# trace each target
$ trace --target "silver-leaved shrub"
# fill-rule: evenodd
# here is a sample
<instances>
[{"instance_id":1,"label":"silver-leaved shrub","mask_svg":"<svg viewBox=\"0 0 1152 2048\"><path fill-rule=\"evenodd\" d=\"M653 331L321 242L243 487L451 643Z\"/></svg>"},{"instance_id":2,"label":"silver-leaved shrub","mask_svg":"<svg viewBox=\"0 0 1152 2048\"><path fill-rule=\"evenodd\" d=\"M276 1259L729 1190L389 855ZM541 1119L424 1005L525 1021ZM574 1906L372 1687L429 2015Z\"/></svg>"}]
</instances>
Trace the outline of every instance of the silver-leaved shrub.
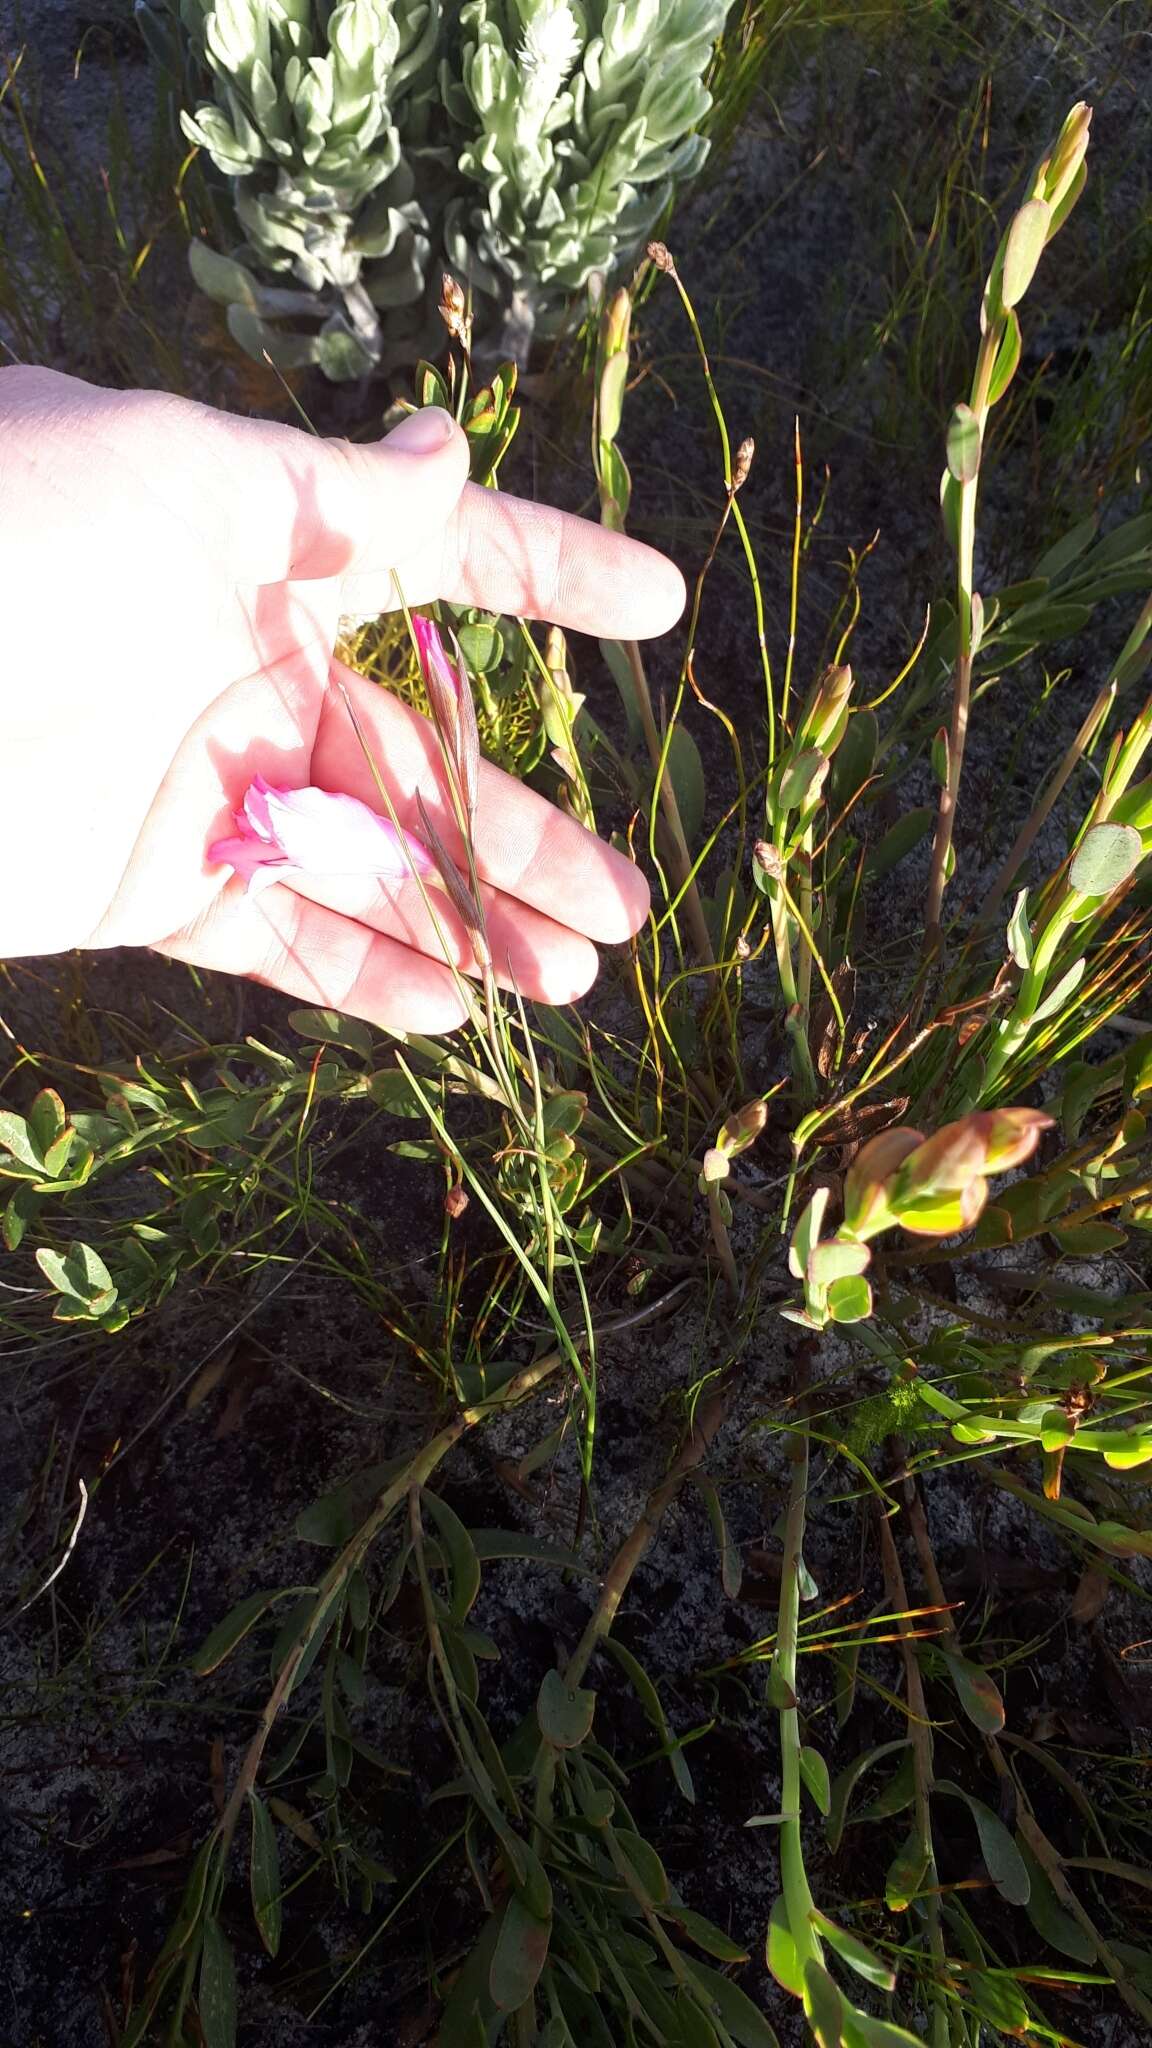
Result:
<instances>
[{"instance_id":1,"label":"silver-leaved shrub","mask_svg":"<svg viewBox=\"0 0 1152 2048\"><path fill-rule=\"evenodd\" d=\"M240 239L227 253L194 243L191 266L201 288L226 306L233 336L257 359L266 352L283 368L316 363L334 379L414 354L444 262L471 283L490 328L503 323L501 346L523 356L535 330L557 331L594 272L607 277L634 256L679 184L698 170L708 149L699 127L711 104L703 79L730 0L338 0L135 0L150 47L181 80L182 127L226 179Z\"/></svg>"}]
</instances>

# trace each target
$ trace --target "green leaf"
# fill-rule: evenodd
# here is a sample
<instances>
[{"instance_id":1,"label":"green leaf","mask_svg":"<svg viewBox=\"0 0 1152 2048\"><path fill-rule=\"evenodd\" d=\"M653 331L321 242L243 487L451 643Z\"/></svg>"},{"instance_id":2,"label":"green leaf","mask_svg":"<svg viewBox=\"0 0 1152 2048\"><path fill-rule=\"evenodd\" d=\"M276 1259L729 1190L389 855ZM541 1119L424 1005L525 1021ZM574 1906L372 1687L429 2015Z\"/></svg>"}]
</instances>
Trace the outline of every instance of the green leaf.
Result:
<instances>
[{"instance_id":1,"label":"green leaf","mask_svg":"<svg viewBox=\"0 0 1152 2048\"><path fill-rule=\"evenodd\" d=\"M81 1302L90 1314L99 1315L112 1306L116 1299L118 1291L103 1261L90 1245L77 1241L62 1255L44 1246L36 1251L36 1262L48 1281L62 1295Z\"/></svg>"},{"instance_id":2,"label":"green leaf","mask_svg":"<svg viewBox=\"0 0 1152 2048\"><path fill-rule=\"evenodd\" d=\"M778 1711L791 1711L797 1707L797 1699L794 1691L781 1670L778 1656L773 1656L769 1664L765 1680L765 1698L768 1704Z\"/></svg>"},{"instance_id":3,"label":"green leaf","mask_svg":"<svg viewBox=\"0 0 1152 2048\"><path fill-rule=\"evenodd\" d=\"M997 404L1007 391L1018 369L1022 350L1022 339L1019 321L1015 311L1008 307L1005 316L1004 329L997 352L989 384L988 401L990 406Z\"/></svg>"},{"instance_id":4,"label":"green leaf","mask_svg":"<svg viewBox=\"0 0 1152 2048\"><path fill-rule=\"evenodd\" d=\"M730 1979L704 1965L685 1957L684 1964L695 1984L699 1987L710 2007L739 2048L779 2048L777 2036L766 2018L748 1996Z\"/></svg>"},{"instance_id":5,"label":"green leaf","mask_svg":"<svg viewBox=\"0 0 1152 2048\"><path fill-rule=\"evenodd\" d=\"M29 1189L19 1189L11 1197L4 1208L1 1233L6 1250L15 1251L22 1241L29 1225L39 1210L39 1197Z\"/></svg>"},{"instance_id":6,"label":"green leaf","mask_svg":"<svg viewBox=\"0 0 1152 2048\"><path fill-rule=\"evenodd\" d=\"M1034 275L1051 229L1052 211L1048 203L1040 199L1033 199L1024 203L1013 218L1006 237L1000 289L1001 300L1006 309L1013 308L1023 298Z\"/></svg>"},{"instance_id":7,"label":"green leaf","mask_svg":"<svg viewBox=\"0 0 1152 2048\"><path fill-rule=\"evenodd\" d=\"M826 1833L830 1850L834 1855L838 1851L842 1839L852 1795L859 1780L867 1770L884 1758L908 1747L905 1739L883 1743L859 1755L838 1773L831 1787L830 1802L826 1825Z\"/></svg>"},{"instance_id":8,"label":"green leaf","mask_svg":"<svg viewBox=\"0 0 1152 2048\"><path fill-rule=\"evenodd\" d=\"M250 1864L250 1888L253 1912L261 1940L268 1954L274 1958L278 1953L282 1928L282 1905L280 1864L275 1828L263 1800L253 1791L249 1795L252 1817L252 1830Z\"/></svg>"},{"instance_id":9,"label":"green leaf","mask_svg":"<svg viewBox=\"0 0 1152 2048\"><path fill-rule=\"evenodd\" d=\"M481 1563L509 1559L524 1560L568 1572L574 1572L587 1577L595 1577L599 1574L568 1547L522 1532L493 1529L474 1529L469 1532L475 1553Z\"/></svg>"},{"instance_id":10,"label":"green leaf","mask_svg":"<svg viewBox=\"0 0 1152 2048\"><path fill-rule=\"evenodd\" d=\"M199 1979L199 2016L206 2048L235 2048L237 2016L235 1963L231 1946L214 1917L204 1921Z\"/></svg>"},{"instance_id":11,"label":"green leaf","mask_svg":"<svg viewBox=\"0 0 1152 2048\"><path fill-rule=\"evenodd\" d=\"M865 1320L872 1314L873 1302L871 1286L867 1279L862 1276L844 1276L834 1281L828 1289L827 1308L832 1320L838 1324L851 1324Z\"/></svg>"},{"instance_id":12,"label":"green leaf","mask_svg":"<svg viewBox=\"0 0 1152 2048\"><path fill-rule=\"evenodd\" d=\"M911 1755L904 1754L892 1776L860 1811L857 1816L857 1822L871 1822L878 1819L885 1819L906 1809L913 1804L915 1796L915 1781L914 1764Z\"/></svg>"},{"instance_id":13,"label":"green leaf","mask_svg":"<svg viewBox=\"0 0 1152 2048\"><path fill-rule=\"evenodd\" d=\"M428 1511L437 1527L442 1555L446 1564L450 1586L450 1613L456 1621L462 1623L470 1611L480 1591L481 1570L469 1533L457 1515L441 1497L427 1490L421 1494L421 1503Z\"/></svg>"},{"instance_id":14,"label":"green leaf","mask_svg":"<svg viewBox=\"0 0 1152 2048\"><path fill-rule=\"evenodd\" d=\"M879 722L874 711L862 707L850 714L842 740L833 757L828 793L828 807L834 817L839 817L867 782L873 770L879 739Z\"/></svg>"},{"instance_id":15,"label":"green leaf","mask_svg":"<svg viewBox=\"0 0 1152 2048\"><path fill-rule=\"evenodd\" d=\"M805 1965L803 1998L805 2011L814 2038L819 2048L840 2048L842 2034L845 2002L842 1994L825 1967L814 1959L809 1959Z\"/></svg>"},{"instance_id":16,"label":"green leaf","mask_svg":"<svg viewBox=\"0 0 1152 2048\"><path fill-rule=\"evenodd\" d=\"M868 2048L922 2048L921 2038L890 2022L880 2020L861 2008L852 2008L850 2029L846 2034L846 2041L850 2041L852 2048L858 2048L862 2040Z\"/></svg>"},{"instance_id":17,"label":"green leaf","mask_svg":"<svg viewBox=\"0 0 1152 2048\"><path fill-rule=\"evenodd\" d=\"M987 1670L946 1651L945 1658L947 1672L967 1717L983 1734L996 1734L1004 1727L1005 1709L999 1690Z\"/></svg>"},{"instance_id":18,"label":"green leaf","mask_svg":"<svg viewBox=\"0 0 1152 2048\"><path fill-rule=\"evenodd\" d=\"M699 1946L722 1962L738 1964L746 1963L749 1959L748 1951L705 1917L678 1903L665 1908L661 1916L674 1922Z\"/></svg>"},{"instance_id":19,"label":"green leaf","mask_svg":"<svg viewBox=\"0 0 1152 2048\"><path fill-rule=\"evenodd\" d=\"M820 1938L828 1943L847 1965L872 1985L886 1993L895 1987L896 1973L889 1963L879 1957L853 1933L843 1928L814 1907L809 1915Z\"/></svg>"},{"instance_id":20,"label":"green leaf","mask_svg":"<svg viewBox=\"0 0 1152 2048\"><path fill-rule=\"evenodd\" d=\"M971 1968L966 1975L967 1996L976 2013L999 2031L1017 2037L1026 2035L1030 2030L1030 2017L1026 2000L1019 1986L1007 1972Z\"/></svg>"},{"instance_id":21,"label":"green leaf","mask_svg":"<svg viewBox=\"0 0 1152 2048\"><path fill-rule=\"evenodd\" d=\"M962 1799L967 1804L976 1824L982 1855L992 1881L1003 1897L1013 1904L1027 1905L1030 1894L1029 1876L1012 1835L991 1809L951 1781L942 1779L936 1781L936 1791Z\"/></svg>"},{"instance_id":22,"label":"green leaf","mask_svg":"<svg viewBox=\"0 0 1152 2048\"><path fill-rule=\"evenodd\" d=\"M830 1196L830 1190L825 1184L817 1188L803 1211L794 1231L789 1253L789 1271L797 1278L806 1277L813 1252L819 1240L819 1235Z\"/></svg>"},{"instance_id":23,"label":"green leaf","mask_svg":"<svg viewBox=\"0 0 1152 2048\"><path fill-rule=\"evenodd\" d=\"M950 751L948 729L941 727L931 743L931 762L933 773L938 784L942 788L947 787L950 771Z\"/></svg>"},{"instance_id":24,"label":"green leaf","mask_svg":"<svg viewBox=\"0 0 1152 2048\"><path fill-rule=\"evenodd\" d=\"M369 1059L373 1050L373 1036L367 1025L334 1009L299 1009L290 1012L288 1020L292 1028L308 1039L334 1044L356 1052Z\"/></svg>"},{"instance_id":25,"label":"green leaf","mask_svg":"<svg viewBox=\"0 0 1152 2048\"><path fill-rule=\"evenodd\" d=\"M1035 646L1071 637L1083 630L1092 620L1092 605L1069 601L1060 601L1044 604L1029 604L1014 613L996 637L997 659L1001 662L1020 659Z\"/></svg>"},{"instance_id":26,"label":"green leaf","mask_svg":"<svg viewBox=\"0 0 1152 2048\"><path fill-rule=\"evenodd\" d=\"M405 1075L393 1068L384 1068L370 1075L367 1081L367 1092L371 1101L388 1115L412 1119L424 1118L425 1110L413 1085Z\"/></svg>"},{"instance_id":27,"label":"green leaf","mask_svg":"<svg viewBox=\"0 0 1152 2048\"><path fill-rule=\"evenodd\" d=\"M196 285L207 296L221 304L242 306L255 315L261 311L262 297L255 277L239 261L220 255L201 239L193 239L188 248L189 267Z\"/></svg>"},{"instance_id":28,"label":"green leaf","mask_svg":"<svg viewBox=\"0 0 1152 2048\"><path fill-rule=\"evenodd\" d=\"M669 2048L720 2048L719 2037L711 2022L691 1993L680 1988L665 2015L655 2001L663 1996L656 1990L646 1969L631 1980L637 1996L644 1998L648 2019L660 2025L660 2040L669 2043Z\"/></svg>"},{"instance_id":29,"label":"green leaf","mask_svg":"<svg viewBox=\"0 0 1152 2048\"><path fill-rule=\"evenodd\" d=\"M828 1767L823 1755L814 1747L805 1745L800 1749L799 1766L802 1780L820 1813L827 1819L831 1810L831 1788Z\"/></svg>"},{"instance_id":30,"label":"green leaf","mask_svg":"<svg viewBox=\"0 0 1152 2048\"><path fill-rule=\"evenodd\" d=\"M1134 827L1104 822L1093 827L1086 833L1071 863L1069 878L1072 887L1083 895L1104 896L1123 884L1133 872L1142 857L1141 835Z\"/></svg>"},{"instance_id":31,"label":"green leaf","mask_svg":"<svg viewBox=\"0 0 1152 2048\"><path fill-rule=\"evenodd\" d=\"M743 1566L740 1548L731 1538L723 1512L718 1490L714 1482L707 1475L695 1474L695 1482L707 1509L720 1556L721 1566L721 1583L726 1596L734 1600L739 1598L743 1575Z\"/></svg>"},{"instance_id":32,"label":"green leaf","mask_svg":"<svg viewBox=\"0 0 1152 2048\"><path fill-rule=\"evenodd\" d=\"M1024 971L1031 963L1034 949L1031 927L1027 912L1028 890L1024 889L1017 895L1007 930L1007 943L1011 958Z\"/></svg>"},{"instance_id":33,"label":"green leaf","mask_svg":"<svg viewBox=\"0 0 1152 2048\"><path fill-rule=\"evenodd\" d=\"M871 1255L866 1245L846 1240L828 1239L814 1247L807 1262L807 1278L817 1285L830 1285L843 1278L859 1277L868 1269Z\"/></svg>"},{"instance_id":34,"label":"green leaf","mask_svg":"<svg viewBox=\"0 0 1152 2048\"><path fill-rule=\"evenodd\" d=\"M960 531L961 486L946 467L941 477L940 492L941 513L946 536L953 548L958 548Z\"/></svg>"},{"instance_id":35,"label":"green leaf","mask_svg":"<svg viewBox=\"0 0 1152 2048\"><path fill-rule=\"evenodd\" d=\"M1084 956L1075 961L1046 995L1033 1014L1032 1023L1038 1023L1050 1016L1060 1012L1084 976L1087 963Z\"/></svg>"},{"instance_id":36,"label":"green leaf","mask_svg":"<svg viewBox=\"0 0 1152 2048\"><path fill-rule=\"evenodd\" d=\"M883 877L919 845L932 828L936 814L935 809L922 805L911 810L892 827L868 853L865 863L866 874L873 882Z\"/></svg>"},{"instance_id":37,"label":"green leaf","mask_svg":"<svg viewBox=\"0 0 1152 2048\"><path fill-rule=\"evenodd\" d=\"M804 1982L800 1955L790 1924L784 1896L777 1896L771 1910L767 1940L766 1961L771 1973L782 1988L798 1998L803 1996Z\"/></svg>"},{"instance_id":38,"label":"green leaf","mask_svg":"<svg viewBox=\"0 0 1152 2048\"><path fill-rule=\"evenodd\" d=\"M972 482L978 474L980 464L981 436L979 420L969 405L962 402L954 407L948 427L946 445L948 471L958 484Z\"/></svg>"},{"instance_id":39,"label":"green leaf","mask_svg":"<svg viewBox=\"0 0 1152 2048\"><path fill-rule=\"evenodd\" d=\"M658 1908L669 1899L670 1884L662 1862L656 1851L646 1839L631 1829L618 1828L614 1829L614 1842L635 1874L650 1903Z\"/></svg>"},{"instance_id":40,"label":"green leaf","mask_svg":"<svg viewBox=\"0 0 1152 2048\"><path fill-rule=\"evenodd\" d=\"M704 822L707 800L703 765L696 741L686 727L678 724L672 731L668 747L666 764L668 777L675 795L686 841L690 851L694 850Z\"/></svg>"},{"instance_id":41,"label":"green leaf","mask_svg":"<svg viewBox=\"0 0 1152 2048\"><path fill-rule=\"evenodd\" d=\"M1036 575L1050 581L1056 578L1090 546L1099 528L1099 514L1091 513L1071 527L1066 534L1042 555L1036 566ZM1093 560L1094 568L1098 560L1099 550Z\"/></svg>"},{"instance_id":42,"label":"green leaf","mask_svg":"<svg viewBox=\"0 0 1152 2048\"><path fill-rule=\"evenodd\" d=\"M1085 1223L1062 1229L1053 1225L1051 1234L1061 1251L1070 1256L1093 1256L1123 1247L1127 1241L1127 1232L1102 1220L1090 1220Z\"/></svg>"},{"instance_id":43,"label":"green leaf","mask_svg":"<svg viewBox=\"0 0 1152 2048\"><path fill-rule=\"evenodd\" d=\"M497 2008L505 2012L515 2011L531 1996L547 1958L551 1932L551 1922L539 1919L528 1911L516 1894L512 1893L505 1904L489 1969L488 1989Z\"/></svg>"},{"instance_id":44,"label":"green leaf","mask_svg":"<svg viewBox=\"0 0 1152 2048\"><path fill-rule=\"evenodd\" d=\"M596 1703L596 1692L582 1688L568 1688L558 1670L553 1669L546 1673L537 1698L537 1720L545 1741L558 1750L577 1749L591 1731Z\"/></svg>"},{"instance_id":45,"label":"green leaf","mask_svg":"<svg viewBox=\"0 0 1152 2048\"><path fill-rule=\"evenodd\" d=\"M643 728L637 697L635 681L625 648L618 642L602 639L599 644L601 652L616 684L627 718L629 740L633 745L642 738Z\"/></svg>"},{"instance_id":46,"label":"green leaf","mask_svg":"<svg viewBox=\"0 0 1152 2048\"><path fill-rule=\"evenodd\" d=\"M818 748L813 747L805 750L787 760L780 776L776 800L780 813L803 810L822 782L828 768L828 757Z\"/></svg>"},{"instance_id":47,"label":"green leaf","mask_svg":"<svg viewBox=\"0 0 1152 2048\"><path fill-rule=\"evenodd\" d=\"M921 1889L928 1867L928 1848L914 1827L889 1866L885 1883L885 1900L890 1912L905 1912Z\"/></svg>"},{"instance_id":48,"label":"green leaf","mask_svg":"<svg viewBox=\"0 0 1152 2048\"><path fill-rule=\"evenodd\" d=\"M363 1468L303 1510L296 1520L295 1535L302 1541L328 1547L341 1547L349 1541L366 1518L378 1498L405 1467L405 1459L394 1459L383 1463Z\"/></svg>"},{"instance_id":49,"label":"green leaf","mask_svg":"<svg viewBox=\"0 0 1152 2048\"><path fill-rule=\"evenodd\" d=\"M1096 1943L1079 1921L1062 1903L1049 1877L1022 1836L1017 1835L1016 1842L1029 1877L1030 1895L1025 1909L1033 1926L1045 1941L1060 1954L1087 1965L1096 1962Z\"/></svg>"},{"instance_id":50,"label":"green leaf","mask_svg":"<svg viewBox=\"0 0 1152 2048\"><path fill-rule=\"evenodd\" d=\"M496 669L503 658L505 649L502 635L493 622L483 621L461 626L457 638L467 667L471 673L487 674Z\"/></svg>"},{"instance_id":51,"label":"green leaf","mask_svg":"<svg viewBox=\"0 0 1152 2048\"><path fill-rule=\"evenodd\" d=\"M314 1594L314 1587L294 1586L254 1594L239 1602L211 1631L195 1654L189 1658L190 1669L203 1677L216 1669L268 1611L279 1601L296 1596Z\"/></svg>"},{"instance_id":52,"label":"green leaf","mask_svg":"<svg viewBox=\"0 0 1152 2048\"><path fill-rule=\"evenodd\" d=\"M55 1090L48 1088L38 1092L31 1105L28 1116L28 1130L47 1165L51 1148L66 1130L68 1121L63 1101Z\"/></svg>"},{"instance_id":53,"label":"green leaf","mask_svg":"<svg viewBox=\"0 0 1152 2048\"><path fill-rule=\"evenodd\" d=\"M44 1163L39 1149L35 1143L26 1120L14 1112L0 1111L0 1147L25 1166L42 1170Z\"/></svg>"},{"instance_id":54,"label":"green leaf","mask_svg":"<svg viewBox=\"0 0 1152 2048\"><path fill-rule=\"evenodd\" d=\"M605 1637L603 1645L621 1666L632 1684L648 1719L656 1730L667 1753L669 1765L682 1796L692 1804L695 1800L695 1790L691 1774L668 1721L657 1689L643 1667L631 1652L613 1636Z\"/></svg>"}]
</instances>

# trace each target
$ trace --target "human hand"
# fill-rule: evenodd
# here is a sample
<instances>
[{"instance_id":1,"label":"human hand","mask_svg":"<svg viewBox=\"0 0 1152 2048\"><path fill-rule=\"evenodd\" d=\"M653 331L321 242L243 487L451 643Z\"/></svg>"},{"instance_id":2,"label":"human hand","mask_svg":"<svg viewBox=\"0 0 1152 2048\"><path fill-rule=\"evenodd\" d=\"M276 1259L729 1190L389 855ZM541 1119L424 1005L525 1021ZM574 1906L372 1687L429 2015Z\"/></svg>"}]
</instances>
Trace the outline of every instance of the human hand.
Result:
<instances>
[{"instance_id":1,"label":"human hand","mask_svg":"<svg viewBox=\"0 0 1152 2048\"><path fill-rule=\"evenodd\" d=\"M280 424L236 418L163 394L103 391L46 369L0 369L0 744L2 769L0 955L140 944L200 966L239 974L392 1028L439 1032L460 1022L465 1010L418 885L293 878L256 894L207 858L258 773L274 785L343 791L384 809L341 692L346 690L401 822L419 832L418 792L450 851L461 853L430 724L332 658L339 616L390 609L398 584L412 606L444 599L617 637L646 637L669 628L684 603L680 573L657 552L570 516L469 485L465 436L443 411L418 412L375 446L320 440ZM637 868L534 793L487 763L482 766L474 843L495 970L527 996L562 1003L582 993L596 973L594 942L623 941L641 924L648 890ZM469 934L449 910L438 921L457 967L472 965Z\"/></svg>"}]
</instances>

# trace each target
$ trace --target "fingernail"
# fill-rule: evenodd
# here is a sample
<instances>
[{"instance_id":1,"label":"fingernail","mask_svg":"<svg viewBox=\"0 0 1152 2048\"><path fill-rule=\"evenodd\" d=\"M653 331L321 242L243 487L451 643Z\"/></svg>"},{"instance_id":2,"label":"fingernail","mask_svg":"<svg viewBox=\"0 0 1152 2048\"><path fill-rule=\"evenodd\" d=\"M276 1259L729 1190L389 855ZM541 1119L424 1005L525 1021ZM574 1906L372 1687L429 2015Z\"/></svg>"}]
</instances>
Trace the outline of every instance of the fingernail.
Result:
<instances>
[{"instance_id":1,"label":"fingernail","mask_svg":"<svg viewBox=\"0 0 1152 2048\"><path fill-rule=\"evenodd\" d=\"M404 417L386 438L388 443L406 453L430 454L443 448L455 435L457 428L452 416L442 408L433 406L423 408Z\"/></svg>"}]
</instances>

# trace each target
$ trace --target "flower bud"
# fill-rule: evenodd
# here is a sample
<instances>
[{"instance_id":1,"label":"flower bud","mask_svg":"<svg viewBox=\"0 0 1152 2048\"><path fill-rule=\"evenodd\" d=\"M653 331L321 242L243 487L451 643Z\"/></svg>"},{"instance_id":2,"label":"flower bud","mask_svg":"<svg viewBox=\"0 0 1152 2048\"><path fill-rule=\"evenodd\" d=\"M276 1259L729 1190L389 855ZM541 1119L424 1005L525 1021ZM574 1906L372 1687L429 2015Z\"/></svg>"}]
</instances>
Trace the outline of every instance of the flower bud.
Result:
<instances>
[{"instance_id":1,"label":"flower bud","mask_svg":"<svg viewBox=\"0 0 1152 2048\"><path fill-rule=\"evenodd\" d=\"M469 1205L469 1196L461 1183L455 1183L446 1193L444 1201L444 1211L450 1219L455 1220L463 1214Z\"/></svg>"},{"instance_id":2,"label":"flower bud","mask_svg":"<svg viewBox=\"0 0 1152 2048\"><path fill-rule=\"evenodd\" d=\"M605 355L613 355L626 351L629 345L632 304L631 295L627 289L621 288L613 294L604 317L603 342Z\"/></svg>"},{"instance_id":3,"label":"flower bud","mask_svg":"<svg viewBox=\"0 0 1152 2048\"><path fill-rule=\"evenodd\" d=\"M764 1129L769 1114L766 1098L756 1098L726 1119L718 1135L717 1144L727 1157L734 1157L746 1150L754 1143Z\"/></svg>"},{"instance_id":4,"label":"flower bud","mask_svg":"<svg viewBox=\"0 0 1152 2048\"><path fill-rule=\"evenodd\" d=\"M844 1185L844 1227L861 1239L891 1226L895 1219L888 1208L886 1184L903 1162L922 1143L923 1133L912 1128L898 1126L877 1135L860 1148L847 1174Z\"/></svg>"},{"instance_id":5,"label":"flower bud","mask_svg":"<svg viewBox=\"0 0 1152 2048\"><path fill-rule=\"evenodd\" d=\"M1040 194L1056 208L1067 195L1084 160L1089 145L1092 109L1086 102L1079 102L1069 111L1050 157L1041 166L1037 181L1043 180Z\"/></svg>"},{"instance_id":6,"label":"flower bud","mask_svg":"<svg viewBox=\"0 0 1152 2048\"><path fill-rule=\"evenodd\" d=\"M830 666L818 680L809 696L800 719L795 744L798 749L816 748L829 756L842 739L847 722L849 701L853 685L853 674L849 664Z\"/></svg>"},{"instance_id":7,"label":"flower bud","mask_svg":"<svg viewBox=\"0 0 1152 2048\"><path fill-rule=\"evenodd\" d=\"M1034 1151L1042 1131L1053 1122L1044 1112L1023 1108L973 1113L946 1125L910 1152L888 1186L887 1201L894 1220L916 1234L940 1236L971 1227L984 1209L988 1193L987 1176L1021 1163Z\"/></svg>"},{"instance_id":8,"label":"flower bud","mask_svg":"<svg viewBox=\"0 0 1152 2048\"><path fill-rule=\"evenodd\" d=\"M977 1114L945 1125L911 1152L905 1160L893 1185L894 1203L960 1190L972 1179L981 1175L985 1167L986 1145Z\"/></svg>"},{"instance_id":9,"label":"flower bud","mask_svg":"<svg viewBox=\"0 0 1152 2048\"><path fill-rule=\"evenodd\" d=\"M986 1151L984 1171L988 1173L1001 1172L1023 1163L1034 1151L1043 1132L1053 1126L1054 1119L1044 1112L1028 1108L1009 1108L979 1114L986 1120Z\"/></svg>"}]
</instances>

